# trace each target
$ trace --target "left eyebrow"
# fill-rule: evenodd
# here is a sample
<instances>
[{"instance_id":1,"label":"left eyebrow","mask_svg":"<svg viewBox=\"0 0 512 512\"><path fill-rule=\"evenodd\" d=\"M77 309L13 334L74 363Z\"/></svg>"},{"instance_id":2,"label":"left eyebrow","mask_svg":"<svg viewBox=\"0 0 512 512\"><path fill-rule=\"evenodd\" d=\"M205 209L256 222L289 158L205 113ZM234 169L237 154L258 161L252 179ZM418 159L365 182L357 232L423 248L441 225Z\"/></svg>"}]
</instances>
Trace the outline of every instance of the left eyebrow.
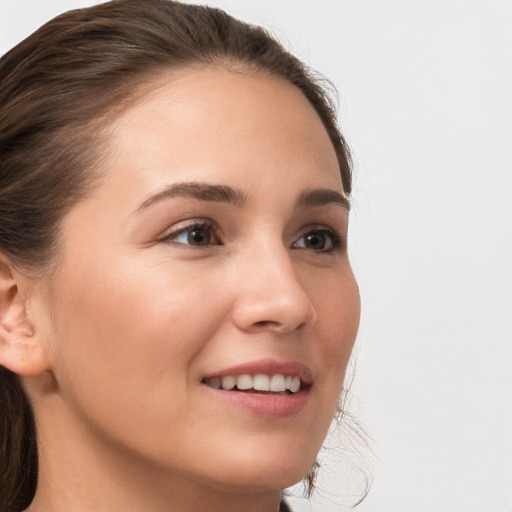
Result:
<instances>
[{"instance_id":1,"label":"left eyebrow","mask_svg":"<svg viewBox=\"0 0 512 512\"><path fill-rule=\"evenodd\" d=\"M332 203L340 205L349 212L350 210L350 202L347 198L337 191L329 189L310 189L302 192L297 201L296 206L297 208L304 207L312 207L321 206Z\"/></svg>"}]
</instances>

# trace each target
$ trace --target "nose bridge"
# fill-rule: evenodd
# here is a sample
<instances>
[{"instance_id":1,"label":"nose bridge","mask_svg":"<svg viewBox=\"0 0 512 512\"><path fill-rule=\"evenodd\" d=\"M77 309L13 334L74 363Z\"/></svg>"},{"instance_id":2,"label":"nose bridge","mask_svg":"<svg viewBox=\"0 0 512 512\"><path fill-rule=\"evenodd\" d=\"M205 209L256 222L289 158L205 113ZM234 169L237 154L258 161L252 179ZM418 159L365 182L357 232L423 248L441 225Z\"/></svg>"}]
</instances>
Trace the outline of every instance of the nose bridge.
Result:
<instances>
[{"instance_id":1,"label":"nose bridge","mask_svg":"<svg viewBox=\"0 0 512 512\"><path fill-rule=\"evenodd\" d=\"M245 254L243 264L244 284L241 288L236 315L236 320L239 326L244 329L258 329L265 328L275 330L282 333L291 331L314 322L316 315L313 304L303 284L300 280L289 249L285 246L280 238L267 236Z\"/></svg>"}]
</instances>

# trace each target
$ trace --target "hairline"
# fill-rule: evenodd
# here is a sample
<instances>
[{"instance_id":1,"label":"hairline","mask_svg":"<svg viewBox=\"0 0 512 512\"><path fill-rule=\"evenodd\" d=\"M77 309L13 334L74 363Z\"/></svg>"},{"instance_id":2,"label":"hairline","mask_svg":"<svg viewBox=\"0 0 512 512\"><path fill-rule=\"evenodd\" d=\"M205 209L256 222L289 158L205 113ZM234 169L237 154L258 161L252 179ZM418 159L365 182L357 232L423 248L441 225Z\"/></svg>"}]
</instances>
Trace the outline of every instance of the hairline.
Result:
<instances>
[{"instance_id":1,"label":"hairline","mask_svg":"<svg viewBox=\"0 0 512 512\"><path fill-rule=\"evenodd\" d=\"M56 233L47 260L42 263L25 262L8 256L19 268L25 276L36 279L47 278L49 282L54 282L58 277L58 271L62 264L62 226L65 218L74 207L89 197L101 186L103 178L107 175L107 170L111 154L112 142L116 123L134 107L157 97L170 82L195 72L199 73L209 70L222 70L244 75L266 77L291 86L301 94L318 116L317 110L301 88L285 77L255 63L247 63L234 58L221 56L175 65L156 64L138 73L131 73L124 88L132 87L128 94L122 94L110 104L86 121L79 120L55 131L55 136L60 137L65 130L64 138L68 138L71 132L89 135L92 149L83 160L87 160L84 171L84 192L65 209L59 220L55 223ZM336 155L337 150L326 127L323 126ZM342 172L338 161L338 169L341 176Z\"/></svg>"}]
</instances>

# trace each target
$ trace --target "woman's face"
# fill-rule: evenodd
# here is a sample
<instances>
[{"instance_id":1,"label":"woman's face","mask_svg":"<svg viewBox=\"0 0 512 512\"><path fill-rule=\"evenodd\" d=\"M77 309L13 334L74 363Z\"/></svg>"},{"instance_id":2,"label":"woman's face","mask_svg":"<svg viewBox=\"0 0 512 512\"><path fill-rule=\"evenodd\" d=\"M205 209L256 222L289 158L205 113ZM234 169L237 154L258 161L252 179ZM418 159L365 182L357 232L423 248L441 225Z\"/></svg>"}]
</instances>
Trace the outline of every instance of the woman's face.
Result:
<instances>
[{"instance_id":1,"label":"woman's face","mask_svg":"<svg viewBox=\"0 0 512 512\"><path fill-rule=\"evenodd\" d=\"M304 96L290 84L263 75L208 69L171 77L113 123L105 173L97 189L72 209L62 224L62 264L52 285L46 339L51 369L58 385L60 418L69 432L81 432L84 442L103 447L105 458L115 452L133 465L151 467L217 488L283 488L301 479L314 461L333 416L358 326L360 308L358 290L346 253L347 211L335 153L322 123Z\"/></svg>"}]
</instances>

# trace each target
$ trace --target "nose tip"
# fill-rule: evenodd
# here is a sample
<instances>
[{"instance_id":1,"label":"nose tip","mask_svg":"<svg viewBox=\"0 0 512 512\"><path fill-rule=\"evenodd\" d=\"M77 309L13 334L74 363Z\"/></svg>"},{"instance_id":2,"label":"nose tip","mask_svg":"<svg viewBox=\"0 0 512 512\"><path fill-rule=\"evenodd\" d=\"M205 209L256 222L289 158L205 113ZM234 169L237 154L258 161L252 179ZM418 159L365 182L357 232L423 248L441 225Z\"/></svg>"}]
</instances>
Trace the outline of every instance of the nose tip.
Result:
<instances>
[{"instance_id":1,"label":"nose tip","mask_svg":"<svg viewBox=\"0 0 512 512\"><path fill-rule=\"evenodd\" d=\"M317 315L313 304L307 290L296 273L288 255L284 258L272 259L264 265L259 264L258 270L248 273L235 307L234 316L235 322L239 328L247 332L270 331L280 334L286 334L312 325L316 320Z\"/></svg>"}]
</instances>

